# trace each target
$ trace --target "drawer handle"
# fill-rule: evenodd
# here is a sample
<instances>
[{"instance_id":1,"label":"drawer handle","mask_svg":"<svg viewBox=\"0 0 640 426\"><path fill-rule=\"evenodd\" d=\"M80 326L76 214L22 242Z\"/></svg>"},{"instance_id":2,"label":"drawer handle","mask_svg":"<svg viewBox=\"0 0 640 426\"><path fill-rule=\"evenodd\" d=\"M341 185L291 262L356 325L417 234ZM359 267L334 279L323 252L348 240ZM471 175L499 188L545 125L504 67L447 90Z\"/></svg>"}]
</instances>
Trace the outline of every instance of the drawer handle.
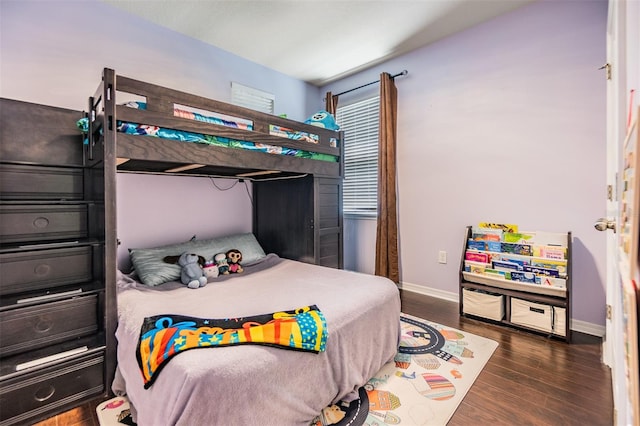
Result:
<instances>
[{"instance_id":1,"label":"drawer handle","mask_svg":"<svg viewBox=\"0 0 640 426\"><path fill-rule=\"evenodd\" d=\"M49 221L47 218L43 217L39 217L35 219L33 223L36 228L44 228L48 226L49 225Z\"/></svg>"},{"instance_id":2,"label":"drawer handle","mask_svg":"<svg viewBox=\"0 0 640 426\"><path fill-rule=\"evenodd\" d=\"M34 399L39 402L43 402L49 399L53 396L55 392L55 388L51 385L48 385L48 386L41 388L36 391L34 395Z\"/></svg>"},{"instance_id":3,"label":"drawer handle","mask_svg":"<svg viewBox=\"0 0 640 426\"><path fill-rule=\"evenodd\" d=\"M40 317L39 319L38 317L38 322L34 325L34 329L35 331L40 333L44 333L48 331L53 327L54 321L51 320L47 318L44 318Z\"/></svg>"},{"instance_id":4,"label":"drawer handle","mask_svg":"<svg viewBox=\"0 0 640 426\"><path fill-rule=\"evenodd\" d=\"M44 276L48 275L51 269L50 265L44 263L36 266L34 270L34 274L41 277Z\"/></svg>"}]
</instances>

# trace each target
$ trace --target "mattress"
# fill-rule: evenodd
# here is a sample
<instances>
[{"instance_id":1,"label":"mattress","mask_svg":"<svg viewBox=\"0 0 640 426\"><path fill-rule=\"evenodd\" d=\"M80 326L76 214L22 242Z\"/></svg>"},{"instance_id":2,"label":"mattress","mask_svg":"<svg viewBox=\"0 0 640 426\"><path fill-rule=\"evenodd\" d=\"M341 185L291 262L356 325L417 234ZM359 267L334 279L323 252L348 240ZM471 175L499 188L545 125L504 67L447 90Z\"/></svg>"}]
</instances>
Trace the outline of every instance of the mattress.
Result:
<instances>
[{"instance_id":1,"label":"mattress","mask_svg":"<svg viewBox=\"0 0 640 426\"><path fill-rule=\"evenodd\" d=\"M312 151L246 141L204 134L189 132L149 125L119 121L117 128L119 132L134 135L151 136L183 142L192 142L239 149L256 151L274 154L292 156L324 161L337 162L337 157ZM179 108L174 108L174 116L200 121L223 126L237 128L252 131L253 126L251 122L227 117L223 118L199 113ZM313 144L318 144L319 138L316 134L296 131L279 126L270 125L269 130L270 134L292 140L304 141ZM142 102L127 102L126 106L139 109L146 109L146 104ZM332 146L336 145L338 141L332 141Z\"/></svg>"},{"instance_id":2,"label":"mattress","mask_svg":"<svg viewBox=\"0 0 640 426\"><path fill-rule=\"evenodd\" d=\"M399 336L400 297L396 284L385 278L282 259L271 253L259 263L245 266L243 274L228 275L194 291L174 281L157 287L148 287L121 274L118 283L118 373L112 387L116 394L127 394L139 425L183 425L206 424L243 425L251 424L276 425L308 425L323 408L338 401L353 399L359 388L396 354ZM272 346L247 344L235 346L196 348L175 355L164 367L151 386L145 389L140 368L136 360L136 349L145 317L167 314L209 318L237 318L287 310L314 305L323 313L328 333L325 350L318 353L289 350Z\"/></svg>"}]
</instances>

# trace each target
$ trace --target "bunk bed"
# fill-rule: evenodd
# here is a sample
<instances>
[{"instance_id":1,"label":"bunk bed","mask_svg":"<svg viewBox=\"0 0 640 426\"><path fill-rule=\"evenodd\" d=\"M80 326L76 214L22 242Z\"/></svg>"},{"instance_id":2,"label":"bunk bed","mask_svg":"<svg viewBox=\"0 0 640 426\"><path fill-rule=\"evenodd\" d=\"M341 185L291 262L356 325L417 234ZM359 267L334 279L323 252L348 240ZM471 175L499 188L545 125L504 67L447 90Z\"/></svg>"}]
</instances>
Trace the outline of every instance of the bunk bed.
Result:
<instances>
[{"instance_id":1,"label":"bunk bed","mask_svg":"<svg viewBox=\"0 0 640 426\"><path fill-rule=\"evenodd\" d=\"M117 305L117 369L112 390L128 396L138 424L308 424L328 405L356 398L360 387L396 354L399 335L400 298L396 284L385 278L340 270L341 260L323 268L323 256L295 258L295 254L302 250L295 224L300 221L318 237L311 244L319 254L329 243L342 247L341 180L343 169L342 134L117 75L107 68L96 92L89 100L84 158L104 193L104 227L105 279L119 290L106 304ZM194 291L173 280L152 287L116 269L116 172L235 177L254 181L254 230L259 230L256 252L265 252L247 264L242 274L227 276ZM186 319L182 324L218 319L251 318L275 313L272 321L318 308L326 334L321 351L285 350L270 343L233 345L229 347L200 348L168 357L155 380L144 375L143 325L160 315ZM294 203L308 188L313 191L326 183L323 179L337 184L311 197L311 204L332 200L326 210L336 214L309 218L285 203ZM311 177L312 186L296 186L292 194L281 190L258 191L263 179L297 177L290 181L301 182L300 175ZM279 253L270 250L267 224L283 219L280 230L288 227L288 240L274 245ZM265 215L264 208L274 203L281 203ZM131 95L143 98L130 105Z\"/></svg>"},{"instance_id":2,"label":"bunk bed","mask_svg":"<svg viewBox=\"0 0 640 426\"><path fill-rule=\"evenodd\" d=\"M118 75L112 70L105 69L102 82L89 101L87 160L93 161L97 150L96 143L103 138L115 157L118 171L126 171L199 175L216 175L258 178L307 173L335 177L342 176L342 154L341 133L315 126L182 92ZM144 102L130 101L137 97L145 98Z\"/></svg>"}]
</instances>

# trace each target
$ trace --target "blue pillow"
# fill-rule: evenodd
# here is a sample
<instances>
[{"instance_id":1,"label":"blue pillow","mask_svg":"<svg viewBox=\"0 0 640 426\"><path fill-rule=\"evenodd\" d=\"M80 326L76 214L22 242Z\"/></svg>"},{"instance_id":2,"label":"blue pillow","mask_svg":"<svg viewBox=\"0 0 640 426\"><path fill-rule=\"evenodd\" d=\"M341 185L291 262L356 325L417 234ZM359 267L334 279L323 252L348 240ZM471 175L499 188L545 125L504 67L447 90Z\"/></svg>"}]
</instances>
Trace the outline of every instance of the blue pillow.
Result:
<instances>
[{"instance_id":1,"label":"blue pillow","mask_svg":"<svg viewBox=\"0 0 640 426\"><path fill-rule=\"evenodd\" d=\"M159 285L169 281L176 281L180 279L181 269L179 265L164 263L163 258L167 256L176 256L186 251L201 255L207 260L212 259L215 254L225 252L231 249L237 249L242 252L242 265L254 263L267 256L252 233L243 233L218 238L203 240L193 240L182 243L146 249L129 249L131 261L135 271L142 283L151 286Z\"/></svg>"}]
</instances>

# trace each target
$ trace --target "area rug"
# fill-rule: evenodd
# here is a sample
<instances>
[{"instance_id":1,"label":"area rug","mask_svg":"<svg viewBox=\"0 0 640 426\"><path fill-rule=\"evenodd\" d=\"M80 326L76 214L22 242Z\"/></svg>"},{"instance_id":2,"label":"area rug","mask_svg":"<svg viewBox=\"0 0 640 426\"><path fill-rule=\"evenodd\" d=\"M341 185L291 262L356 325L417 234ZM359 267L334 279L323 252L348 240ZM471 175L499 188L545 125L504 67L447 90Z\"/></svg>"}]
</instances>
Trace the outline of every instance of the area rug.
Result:
<instances>
[{"instance_id":1,"label":"area rug","mask_svg":"<svg viewBox=\"0 0 640 426\"><path fill-rule=\"evenodd\" d=\"M416 426L427 425L431 426L446 425L499 344L495 341L405 314L401 314L401 341L398 352L393 362L386 364L364 387L366 398L361 397L347 406L339 404L326 408L314 422L313 426L327 425L344 426L381 426L398 424Z\"/></svg>"},{"instance_id":2,"label":"area rug","mask_svg":"<svg viewBox=\"0 0 640 426\"><path fill-rule=\"evenodd\" d=\"M312 422L311 426L381 426L390 425L433 426L446 425L458 406L497 347L498 342L402 313L400 318L401 332L401 341L394 361L388 363L359 390L359 398L349 403L341 403L328 407ZM99 404L96 410L101 426L133 425L129 411L129 403L125 397L117 397Z\"/></svg>"}]
</instances>

